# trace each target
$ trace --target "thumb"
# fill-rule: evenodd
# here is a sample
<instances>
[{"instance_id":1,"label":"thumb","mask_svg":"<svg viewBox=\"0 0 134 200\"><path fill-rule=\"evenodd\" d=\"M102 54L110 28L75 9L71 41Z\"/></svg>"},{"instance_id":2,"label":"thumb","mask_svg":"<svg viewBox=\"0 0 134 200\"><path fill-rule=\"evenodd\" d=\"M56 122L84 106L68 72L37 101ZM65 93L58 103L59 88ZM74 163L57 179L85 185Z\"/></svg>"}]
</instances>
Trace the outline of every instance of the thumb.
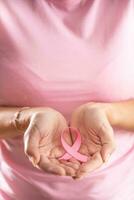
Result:
<instances>
[{"instance_id":1,"label":"thumb","mask_svg":"<svg viewBox=\"0 0 134 200\"><path fill-rule=\"evenodd\" d=\"M102 144L101 155L104 162L107 162L110 157L110 156L113 152L115 150L116 146L114 135L113 130L110 124L109 123L108 121L107 123L103 124L99 133L99 134L101 141Z\"/></svg>"},{"instance_id":2,"label":"thumb","mask_svg":"<svg viewBox=\"0 0 134 200\"><path fill-rule=\"evenodd\" d=\"M30 123L24 135L24 149L25 153L33 164L34 165L35 165L39 162L40 158L39 147L38 149L39 145L40 137L40 133L37 126L35 125L37 124L34 124Z\"/></svg>"}]
</instances>

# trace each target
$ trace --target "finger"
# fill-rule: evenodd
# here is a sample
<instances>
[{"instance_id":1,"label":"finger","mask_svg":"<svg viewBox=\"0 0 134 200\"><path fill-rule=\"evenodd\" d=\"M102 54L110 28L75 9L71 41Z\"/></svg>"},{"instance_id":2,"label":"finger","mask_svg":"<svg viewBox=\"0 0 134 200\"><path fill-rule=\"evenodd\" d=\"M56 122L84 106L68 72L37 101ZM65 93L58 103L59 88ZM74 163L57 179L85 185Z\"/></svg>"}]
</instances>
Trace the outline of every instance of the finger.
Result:
<instances>
[{"instance_id":1,"label":"finger","mask_svg":"<svg viewBox=\"0 0 134 200\"><path fill-rule=\"evenodd\" d=\"M50 153L49 157L48 157L50 160L51 161L54 163L55 163L63 167L65 170L67 176L75 176L76 170L77 168L78 170L78 164L74 163L72 163L63 159L62 161L62 159L60 160L57 159L62 156L65 152L62 147L58 146L57 147L53 149Z\"/></svg>"},{"instance_id":2,"label":"finger","mask_svg":"<svg viewBox=\"0 0 134 200\"><path fill-rule=\"evenodd\" d=\"M35 165L39 162L40 158L40 155L38 147L39 145L40 138L40 134L36 126L34 125L29 125L29 126L24 134L24 148L25 154L29 157L30 161L33 161L31 162Z\"/></svg>"},{"instance_id":3,"label":"finger","mask_svg":"<svg viewBox=\"0 0 134 200\"><path fill-rule=\"evenodd\" d=\"M108 144L103 144L101 151L101 155L102 155L103 162L107 162L109 159L111 155L115 149L115 145L112 144L114 143L106 143Z\"/></svg>"},{"instance_id":4,"label":"finger","mask_svg":"<svg viewBox=\"0 0 134 200\"><path fill-rule=\"evenodd\" d=\"M72 157L68 160L72 163L76 163L74 164L80 165L80 162L73 157Z\"/></svg>"},{"instance_id":5,"label":"finger","mask_svg":"<svg viewBox=\"0 0 134 200\"><path fill-rule=\"evenodd\" d=\"M76 176L76 170L71 167L68 165L67 166L65 162L65 164L60 163L60 167L61 166L65 169L66 175L67 176L72 176L72 177Z\"/></svg>"},{"instance_id":6,"label":"finger","mask_svg":"<svg viewBox=\"0 0 134 200\"><path fill-rule=\"evenodd\" d=\"M38 165L40 168L41 169L44 171L48 173L53 174L64 176L66 175L65 169L58 164L55 163L57 162L53 162L51 161L50 163L50 161L47 157L41 156L41 159L39 163L38 164Z\"/></svg>"},{"instance_id":7,"label":"finger","mask_svg":"<svg viewBox=\"0 0 134 200\"><path fill-rule=\"evenodd\" d=\"M103 163L103 162L100 152L96 152L86 163L82 163L82 164L77 173L76 178L78 179L83 177L87 175L91 172L95 170L100 167Z\"/></svg>"},{"instance_id":8,"label":"finger","mask_svg":"<svg viewBox=\"0 0 134 200\"><path fill-rule=\"evenodd\" d=\"M60 160L59 162L58 160L53 158L51 159L50 160L50 161L57 164L58 165L62 166L65 170L67 176L73 176L71 177L75 176L76 172L76 170L73 166L72 168L71 162L70 165L68 161Z\"/></svg>"},{"instance_id":9,"label":"finger","mask_svg":"<svg viewBox=\"0 0 134 200\"><path fill-rule=\"evenodd\" d=\"M60 160L60 163L70 167L75 170L78 170L80 165L80 163L71 162L64 160Z\"/></svg>"},{"instance_id":10,"label":"finger","mask_svg":"<svg viewBox=\"0 0 134 200\"><path fill-rule=\"evenodd\" d=\"M115 150L116 146L114 135L113 130L108 121L107 123L103 124L101 128L99 133L102 145L101 153L103 161L105 162L108 161L108 160L110 156L113 152Z\"/></svg>"},{"instance_id":11,"label":"finger","mask_svg":"<svg viewBox=\"0 0 134 200\"><path fill-rule=\"evenodd\" d=\"M61 148L63 147L58 146L58 147L53 149L50 153L49 158L51 161L56 163L57 161L57 165L58 164L64 168L66 172L66 175L74 176L75 175L76 167L78 170L78 164L74 163L72 163L63 159L59 160L57 159L63 155L63 152L66 152Z\"/></svg>"}]
</instances>

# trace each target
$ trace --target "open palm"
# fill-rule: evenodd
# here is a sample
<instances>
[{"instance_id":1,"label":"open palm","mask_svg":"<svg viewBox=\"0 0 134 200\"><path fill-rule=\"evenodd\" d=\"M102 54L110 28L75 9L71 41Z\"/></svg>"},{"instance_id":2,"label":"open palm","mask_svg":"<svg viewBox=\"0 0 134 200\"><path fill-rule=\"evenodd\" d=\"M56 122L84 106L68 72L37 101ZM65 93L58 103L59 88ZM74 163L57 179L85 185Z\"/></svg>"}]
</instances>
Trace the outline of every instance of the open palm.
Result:
<instances>
[{"instance_id":1,"label":"open palm","mask_svg":"<svg viewBox=\"0 0 134 200\"><path fill-rule=\"evenodd\" d=\"M63 130L64 129L68 127L67 123L64 117L59 112L55 112L55 111L51 109L47 109L37 114L32 118L28 127L24 135L24 140L25 152L34 165L36 164L36 167L43 170L48 173L60 175L68 175L73 177L76 173L76 169L78 169L78 167L77 162L67 161L58 160L58 158L62 156L65 152L64 148L61 146L60 135ZM71 138L69 134L67 134L65 139L70 146L72 143Z\"/></svg>"},{"instance_id":2,"label":"open palm","mask_svg":"<svg viewBox=\"0 0 134 200\"><path fill-rule=\"evenodd\" d=\"M110 124L109 123L107 116L104 110L99 104L95 103L88 103L83 105L76 109L75 110L72 114L71 122L71 126L73 126L78 128L82 138L82 143L79 152L84 154L88 156L88 161L85 163L81 163L79 170L77 171L76 178L80 178L87 175L87 174L101 166L108 158L115 148L115 142L114 137L113 130ZM76 135L72 134L73 141L75 141L75 136Z\"/></svg>"}]
</instances>

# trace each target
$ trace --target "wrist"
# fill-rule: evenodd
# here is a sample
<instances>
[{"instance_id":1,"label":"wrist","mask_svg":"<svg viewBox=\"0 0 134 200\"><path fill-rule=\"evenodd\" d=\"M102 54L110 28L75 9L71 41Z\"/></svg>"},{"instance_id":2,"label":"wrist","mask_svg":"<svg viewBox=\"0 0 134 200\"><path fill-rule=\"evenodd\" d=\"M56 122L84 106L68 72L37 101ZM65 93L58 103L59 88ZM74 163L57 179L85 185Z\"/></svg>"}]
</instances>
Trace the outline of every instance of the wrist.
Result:
<instances>
[{"instance_id":1,"label":"wrist","mask_svg":"<svg viewBox=\"0 0 134 200\"><path fill-rule=\"evenodd\" d=\"M27 107L22 107L18 108L14 115L13 121L13 125L16 129L16 130L20 132L24 132L28 126L30 121L31 115L32 117L31 110L33 108Z\"/></svg>"},{"instance_id":2,"label":"wrist","mask_svg":"<svg viewBox=\"0 0 134 200\"><path fill-rule=\"evenodd\" d=\"M29 125L31 121L32 117L34 117L41 113L43 113L47 111L51 112L54 111L54 109L53 109L49 107L23 107L21 108L15 113L15 117L14 122L15 126L17 129L18 130L23 132L23 134L25 130L26 130ZM57 111L55 109L55 113L56 112L59 112Z\"/></svg>"},{"instance_id":3,"label":"wrist","mask_svg":"<svg viewBox=\"0 0 134 200\"><path fill-rule=\"evenodd\" d=\"M104 113L105 113L109 122L111 126L116 126L118 124L119 118L119 109L117 105L115 104L117 103L112 103L96 102L89 102L87 105L91 107L94 107L98 109Z\"/></svg>"},{"instance_id":4,"label":"wrist","mask_svg":"<svg viewBox=\"0 0 134 200\"><path fill-rule=\"evenodd\" d=\"M121 114L122 116L121 112L120 105L119 103L104 103L103 106L105 110L105 112L107 116L109 122L111 126L116 127L118 127L120 123L121 119Z\"/></svg>"}]
</instances>

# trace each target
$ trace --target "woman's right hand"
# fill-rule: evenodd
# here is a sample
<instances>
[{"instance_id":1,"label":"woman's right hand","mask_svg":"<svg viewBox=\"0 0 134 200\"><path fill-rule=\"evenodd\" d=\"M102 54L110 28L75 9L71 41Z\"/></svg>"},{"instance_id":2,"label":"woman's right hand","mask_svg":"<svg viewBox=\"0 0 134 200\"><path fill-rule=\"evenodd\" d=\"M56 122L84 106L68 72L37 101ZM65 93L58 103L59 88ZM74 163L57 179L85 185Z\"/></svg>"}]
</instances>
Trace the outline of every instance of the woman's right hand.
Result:
<instances>
[{"instance_id":1,"label":"woman's right hand","mask_svg":"<svg viewBox=\"0 0 134 200\"><path fill-rule=\"evenodd\" d=\"M64 154L65 152L62 146L61 147L60 135L63 130L63 129L68 127L68 125L63 115L59 112L51 108L47 107L42 107L40 108L34 108L30 109L31 115L29 122L29 124L24 134L24 150L29 159L32 163L35 166L40 169L44 170L45 172L59 175L64 176L68 175L74 177L79 166L77 164L70 161L66 162L59 161L58 158ZM70 135L68 134L65 139L70 145L72 144Z\"/></svg>"}]
</instances>

